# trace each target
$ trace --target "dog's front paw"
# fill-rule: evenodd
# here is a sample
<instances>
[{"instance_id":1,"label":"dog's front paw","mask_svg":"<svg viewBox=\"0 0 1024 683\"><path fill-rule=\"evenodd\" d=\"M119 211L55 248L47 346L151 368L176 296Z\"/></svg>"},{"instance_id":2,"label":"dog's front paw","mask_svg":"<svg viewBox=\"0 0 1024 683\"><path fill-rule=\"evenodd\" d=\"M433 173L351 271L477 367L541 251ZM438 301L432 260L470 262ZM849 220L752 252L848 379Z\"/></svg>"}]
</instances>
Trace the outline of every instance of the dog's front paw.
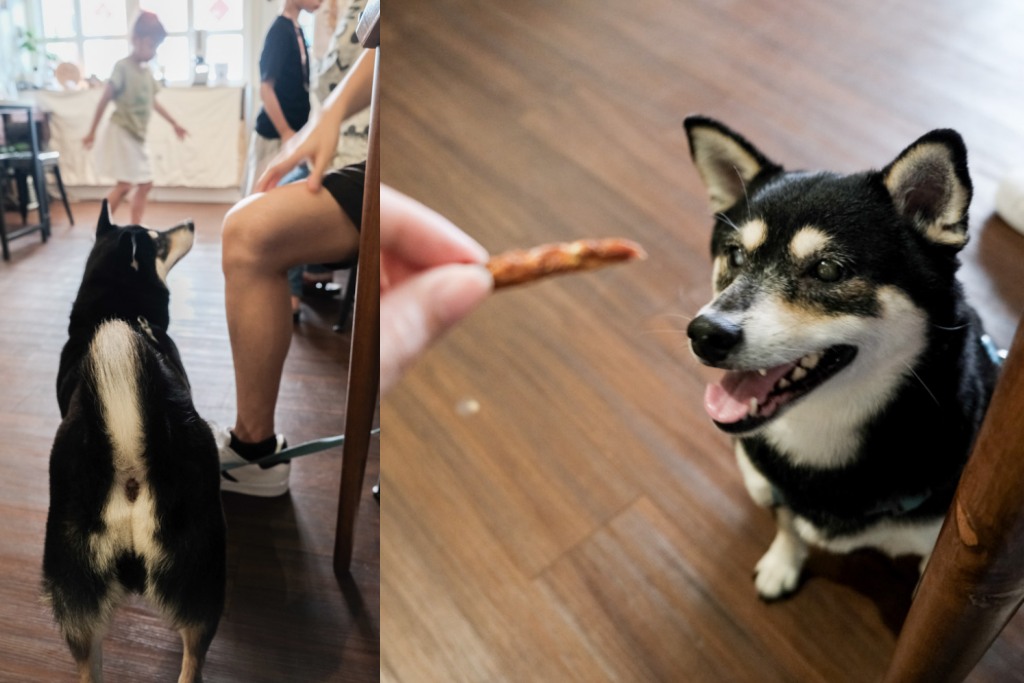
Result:
<instances>
[{"instance_id":1,"label":"dog's front paw","mask_svg":"<svg viewBox=\"0 0 1024 683\"><path fill-rule=\"evenodd\" d=\"M767 601L779 600L793 593L798 586L807 552L804 546L797 540L779 535L773 542L769 549L756 565L755 572L755 586L760 599Z\"/></svg>"}]
</instances>

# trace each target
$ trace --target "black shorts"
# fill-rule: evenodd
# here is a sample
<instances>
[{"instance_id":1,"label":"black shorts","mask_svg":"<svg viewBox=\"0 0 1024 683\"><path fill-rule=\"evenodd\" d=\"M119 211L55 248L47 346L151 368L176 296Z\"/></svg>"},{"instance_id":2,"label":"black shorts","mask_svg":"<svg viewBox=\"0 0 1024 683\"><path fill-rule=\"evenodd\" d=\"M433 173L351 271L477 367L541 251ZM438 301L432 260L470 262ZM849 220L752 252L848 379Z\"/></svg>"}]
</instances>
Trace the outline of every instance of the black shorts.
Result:
<instances>
[{"instance_id":1,"label":"black shorts","mask_svg":"<svg viewBox=\"0 0 1024 683\"><path fill-rule=\"evenodd\" d=\"M322 184L331 194L352 221L358 231L361 227L365 177L365 161L326 172L322 179Z\"/></svg>"},{"instance_id":2,"label":"black shorts","mask_svg":"<svg viewBox=\"0 0 1024 683\"><path fill-rule=\"evenodd\" d=\"M334 198L352 222L358 232L361 228L365 179L365 161L332 170L325 174L322 179L322 185ZM334 269L351 267L356 262L354 258L344 262L323 264Z\"/></svg>"}]
</instances>

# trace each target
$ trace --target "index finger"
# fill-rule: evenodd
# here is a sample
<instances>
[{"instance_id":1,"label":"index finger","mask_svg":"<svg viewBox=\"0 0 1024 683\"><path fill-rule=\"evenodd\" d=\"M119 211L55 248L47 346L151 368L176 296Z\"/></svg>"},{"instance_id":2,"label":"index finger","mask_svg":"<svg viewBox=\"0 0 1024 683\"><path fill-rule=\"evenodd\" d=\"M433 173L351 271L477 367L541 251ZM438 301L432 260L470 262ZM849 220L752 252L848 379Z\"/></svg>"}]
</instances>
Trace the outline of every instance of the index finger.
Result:
<instances>
[{"instance_id":1,"label":"index finger","mask_svg":"<svg viewBox=\"0 0 1024 683\"><path fill-rule=\"evenodd\" d=\"M408 263L424 268L451 263L482 263L488 258L487 250L444 217L431 209L391 188L382 184L380 188L381 206L381 250L388 252Z\"/></svg>"},{"instance_id":2,"label":"index finger","mask_svg":"<svg viewBox=\"0 0 1024 683\"><path fill-rule=\"evenodd\" d=\"M271 188L276 186L281 179L290 168L286 166L285 161L272 162L259 177L253 187L253 192L264 192Z\"/></svg>"}]
</instances>

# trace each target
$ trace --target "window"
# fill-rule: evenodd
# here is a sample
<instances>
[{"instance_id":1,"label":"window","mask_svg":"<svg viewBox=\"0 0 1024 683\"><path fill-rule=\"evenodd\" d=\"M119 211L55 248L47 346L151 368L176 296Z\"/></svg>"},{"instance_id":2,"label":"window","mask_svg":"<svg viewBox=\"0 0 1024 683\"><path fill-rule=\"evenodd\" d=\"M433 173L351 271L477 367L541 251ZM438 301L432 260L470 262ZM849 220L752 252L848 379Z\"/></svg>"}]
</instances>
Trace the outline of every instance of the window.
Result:
<instances>
[{"instance_id":1,"label":"window","mask_svg":"<svg viewBox=\"0 0 1024 683\"><path fill-rule=\"evenodd\" d=\"M80 65L84 77L95 76L101 80L108 79L115 62L131 52L129 33L134 18L141 9L156 12L169 34L152 61L156 73L169 83L185 84L191 81L196 55L202 54L211 68L211 75L216 71L226 72L228 81L244 80L246 63L243 35L244 0L35 0L41 27L43 50L53 62L67 61Z\"/></svg>"}]
</instances>

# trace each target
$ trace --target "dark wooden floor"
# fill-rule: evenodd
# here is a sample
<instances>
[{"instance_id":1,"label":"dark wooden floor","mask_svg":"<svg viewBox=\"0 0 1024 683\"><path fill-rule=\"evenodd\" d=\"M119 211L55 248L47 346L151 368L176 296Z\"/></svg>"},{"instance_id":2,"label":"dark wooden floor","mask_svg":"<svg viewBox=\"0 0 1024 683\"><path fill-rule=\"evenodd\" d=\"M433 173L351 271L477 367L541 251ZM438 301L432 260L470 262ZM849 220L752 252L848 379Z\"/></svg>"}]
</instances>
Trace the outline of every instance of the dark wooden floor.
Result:
<instances>
[{"instance_id":1,"label":"dark wooden floor","mask_svg":"<svg viewBox=\"0 0 1024 683\"><path fill-rule=\"evenodd\" d=\"M686 348L685 324L710 295L708 206L680 127L684 115L696 111L723 119L788 167L853 171L885 165L918 136L938 126L959 129L968 144L975 194L962 280L998 343L1008 345L1024 305L1024 240L993 215L995 189L1004 172L1024 163L1023 6L1014 0L878 3L766 0L762 2L534 0L503 2L397 0L390 3L383 53L384 180L451 217L492 252L546 241L619 234L640 241L652 255L647 262L500 293L435 347L381 406L388 438L383 519L383 681L759 681L840 683L878 680L892 652L916 577L914 565L866 553L844 558L814 553L799 595L769 606L755 598L751 570L772 539L774 524L745 494L727 438L715 430L701 408L705 376ZM1024 616L1016 617L971 677L972 682L1024 681Z\"/></svg>"},{"instance_id":2,"label":"dark wooden floor","mask_svg":"<svg viewBox=\"0 0 1024 683\"><path fill-rule=\"evenodd\" d=\"M295 461L289 495L278 499L255 499L225 493L224 501L229 530L229 588L227 609L205 667L206 681L255 682L376 681L379 674L379 509L367 491L379 472L379 450L375 447L367 467L367 490L360 512L351 578L339 582L331 568L341 454L339 448ZM0 532L0 682L77 680L74 664L38 596L47 499L48 450L59 421L54 389L58 357L66 336L67 318L90 246L99 206L93 202L73 205L77 225L71 227L57 207L53 237L45 246L34 235L14 241L12 262L0 264ZM197 245L169 276L172 293L171 333L182 353L200 415L226 425L234 419L234 386L224 313L219 234L226 205L150 204L145 222L160 229L192 216L197 226ZM313 303L294 336L278 406L278 426L293 444L342 431L349 336L330 330L337 314L337 302ZM135 602L116 616L104 650L105 670L109 681L177 681L180 641L143 602Z\"/></svg>"}]
</instances>

